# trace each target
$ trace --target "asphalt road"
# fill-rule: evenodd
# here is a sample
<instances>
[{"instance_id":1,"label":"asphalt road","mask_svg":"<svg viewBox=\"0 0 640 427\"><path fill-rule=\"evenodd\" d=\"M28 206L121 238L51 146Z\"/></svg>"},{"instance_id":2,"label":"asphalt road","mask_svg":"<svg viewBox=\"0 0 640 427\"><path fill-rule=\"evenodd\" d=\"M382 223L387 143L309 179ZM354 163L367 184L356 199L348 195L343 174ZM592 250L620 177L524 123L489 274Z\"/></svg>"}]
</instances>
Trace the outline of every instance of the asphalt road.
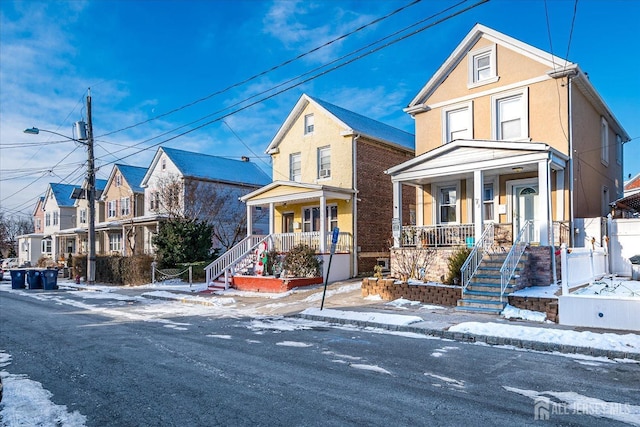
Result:
<instances>
[{"instance_id":1,"label":"asphalt road","mask_svg":"<svg viewBox=\"0 0 640 427\"><path fill-rule=\"evenodd\" d=\"M580 403L591 399L640 406L640 364L607 362L425 338L371 332L353 328L334 328L327 324L286 318L218 318L216 314L174 317L160 315L163 306L157 302L100 299L86 304L72 291L40 292L4 291L0 293L0 349L13 356L11 364L4 368L9 373L26 375L52 393L54 403L87 416L87 426L171 426L380 425L433 426L444 425L540 425L545 422L534 419L534 397L546 390L561 411L551 413L548 425L628 425L592 414L573 413L557 398L559 392L566 392ZM146 318L145 309L156 314Z\"/></svg>"}]
</instances>

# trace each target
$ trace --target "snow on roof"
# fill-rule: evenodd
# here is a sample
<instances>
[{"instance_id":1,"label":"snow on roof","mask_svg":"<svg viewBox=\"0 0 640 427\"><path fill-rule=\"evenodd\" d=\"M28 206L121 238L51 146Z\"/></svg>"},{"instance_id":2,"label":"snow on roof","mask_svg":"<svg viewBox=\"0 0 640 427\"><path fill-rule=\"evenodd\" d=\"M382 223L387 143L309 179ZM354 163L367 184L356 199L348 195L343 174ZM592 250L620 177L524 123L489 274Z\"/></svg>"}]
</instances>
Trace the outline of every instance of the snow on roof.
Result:
<instances>
[{"instance_id":1,"label":"snow on roof","mask_svg":"<svg viewBox=\"0 0 640 427\"><path fill-rule=\"evenodd\" d=\"M271 182L271 178L255 164L249 161L244 161L236 160L200 153L190 152L172 148L162 147L161 148L173 162L183 175L187 177L209 179L207 180L262 186Z\"/></svg>"},{"instance_id":2,"label":"snow on roof","mask_svg":"<svg viewBox=\"0 0 640 427\"><path fill-rule=\"evenodd\" d=\"M130 187L134 192L140 193L144 193L144 189L140 185L148 169L144 167L133 166L120 164L116 164L116 166Z\"/></svg>"},{"instance_id":3,"label":"snow on roof","mask_svg":"<svg viewBox=\"0 0 640 427\"><path fill-rule=\"evenodd\" d=\"M415 139L414 135L394 127L337 106L322 100L310 96L308 97L317 103L351 128L356 132L378 139L391 142L414 150L415 143Z\"/></svg>"},{"instance_id":4,"label":"snow on roof","mask_svg":"<svg viewBox=\"0 0 640 427\"><path fill-rule=\"evenodd\" d=\"M72 193L75 188L81 188L75 185L58 183L50 183L49 185L59 207L74 207L75 200L71 198Z\"/></svg>"}]
</instances>

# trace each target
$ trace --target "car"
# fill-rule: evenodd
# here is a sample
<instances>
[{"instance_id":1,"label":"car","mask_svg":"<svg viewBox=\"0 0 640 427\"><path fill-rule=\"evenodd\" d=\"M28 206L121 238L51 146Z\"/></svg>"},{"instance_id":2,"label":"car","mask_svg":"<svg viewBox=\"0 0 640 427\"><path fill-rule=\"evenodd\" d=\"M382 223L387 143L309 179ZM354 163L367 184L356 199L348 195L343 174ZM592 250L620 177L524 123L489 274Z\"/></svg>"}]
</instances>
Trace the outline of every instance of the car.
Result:
<instances>
[{"instance_id":1,"label":"car","mask_svg":"<svg viewBox=\"0 0 640 427\"><path fill-rule=\"evenodd\" d=\"M3 266L1 266L3 270L6 270L19 267L19 262L18 258L8 258L4 260L3 259L2 265Z\"/></svg>"}]
</instances>

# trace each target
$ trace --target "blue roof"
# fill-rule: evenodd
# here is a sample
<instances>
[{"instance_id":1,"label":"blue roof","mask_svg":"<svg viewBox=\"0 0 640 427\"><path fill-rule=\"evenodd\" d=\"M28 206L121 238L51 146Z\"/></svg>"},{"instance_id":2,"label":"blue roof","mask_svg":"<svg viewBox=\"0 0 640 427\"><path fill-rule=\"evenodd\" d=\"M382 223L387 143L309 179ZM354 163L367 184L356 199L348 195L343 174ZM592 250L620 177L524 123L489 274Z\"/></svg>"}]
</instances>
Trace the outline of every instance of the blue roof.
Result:
<instances>
[{"instance_id":1,"label":"blue roof","mask_svg":"<svg viewBox=\"0 0 640 427\"><path fill-rule=\"evenodd\" d=\"M49 183L50 186L59 207L73 207L75 202L71 197L73 190L80 187L75 185L58 183Z\"/></svg>"},{"instance_id":2,"label":"blue roof","mask_svg":"<svg viewBox=\"0 0 640 427\"><path fill-rule=\"evenodd\" d=\"M140 185L147 171L147 168L120 164L116 164L116 166L132 190L137 193L144 193L144 189Z\"/></svg>"},{"instance_id":3,"label":"blue roof","mask_svg":"<svg viewBox=\"0 0 640 427\"><path fill-rule=\"evenodd\" d=\"M254 163L247 161L236 160L200 153L190 152L172 148L162 147L162 149L169 157L184 176L188 177L205 179L215 181L252 185L259 186L263 186L271 182L271 178Z\"/></svg>"},{"instance_id":4,"label":"blue roof","mask_svg":"<svg viewBox=\"0 0 640 427\"><path fill-rule=\"evenodd\" d=\"M107 180L101 179L95 179L95 189L99 191L104 190L106 186L107 182Z\"/></svg>"},{"instance_id":5,"label":"blue roof","mask_svg":"<svg viewBox=\"0 0 640 427\"><path fill-rule=\"evenodd\" d=\"M399 129L332 104L313 97L309 97L355 131L374 138L394 143L413 150L415 146L415 136L412 134Z\"/></svg>"}]
</instances>

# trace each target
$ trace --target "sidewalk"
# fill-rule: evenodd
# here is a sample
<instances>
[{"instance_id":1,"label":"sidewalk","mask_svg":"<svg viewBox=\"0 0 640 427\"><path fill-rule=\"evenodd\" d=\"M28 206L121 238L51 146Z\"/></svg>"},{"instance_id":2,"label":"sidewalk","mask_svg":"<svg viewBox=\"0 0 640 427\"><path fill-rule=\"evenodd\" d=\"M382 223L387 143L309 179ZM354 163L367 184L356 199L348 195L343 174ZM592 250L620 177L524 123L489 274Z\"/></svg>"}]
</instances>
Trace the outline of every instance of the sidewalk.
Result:
<instances>
[{"instance_id":1,"label":"sidewalk","mask_svg":"<svg viewBox=\"0 0 640 427\"><path fill-rule=\"evenodd\" d=\"M510 320L497 315L459 311L452 307L435 306L402 299L391 302L375 298L361 296L360 281L355 279L328 285L323 310L320 310L323 291L323 285L297 289L281 294L272 294L237 291L233 289L211 293L198 292L206 289L203 284L186 285L181 283L148 285L139 287L86 286L64 281L58 284L68 288L106 291L141 296L145 298L211 306L223 311L232 308L236 314L240 311L249 316L286 316L358 327L384 329L395 332L417 334L465 342L474 342L505 346L530 350L576 354L615 359L630 359L640 361L640 333L570 327L548 322L535 322L527 320Z\"/></svg>"}]
</instances>

